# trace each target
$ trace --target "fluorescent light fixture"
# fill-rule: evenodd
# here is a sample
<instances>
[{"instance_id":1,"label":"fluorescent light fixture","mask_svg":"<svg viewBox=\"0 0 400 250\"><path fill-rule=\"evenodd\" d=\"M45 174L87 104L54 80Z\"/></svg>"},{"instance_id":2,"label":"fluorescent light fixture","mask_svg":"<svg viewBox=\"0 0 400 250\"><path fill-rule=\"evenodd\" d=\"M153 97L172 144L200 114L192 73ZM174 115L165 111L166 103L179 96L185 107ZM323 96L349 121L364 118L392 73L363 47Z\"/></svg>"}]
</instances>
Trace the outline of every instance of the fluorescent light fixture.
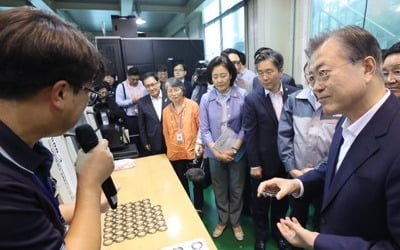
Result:
<instances>
[{"instance_id":1,"label":"fluorescent light fixture","mask_svg":"<svg viewBox=\"0 0 400 250\"><path fill-rule=\"evenodd\" d=\"M140 17L139 16L136 20L136 24L139 25L145 24L147 22L145 20Z\"/></svg>"}]
</instances>

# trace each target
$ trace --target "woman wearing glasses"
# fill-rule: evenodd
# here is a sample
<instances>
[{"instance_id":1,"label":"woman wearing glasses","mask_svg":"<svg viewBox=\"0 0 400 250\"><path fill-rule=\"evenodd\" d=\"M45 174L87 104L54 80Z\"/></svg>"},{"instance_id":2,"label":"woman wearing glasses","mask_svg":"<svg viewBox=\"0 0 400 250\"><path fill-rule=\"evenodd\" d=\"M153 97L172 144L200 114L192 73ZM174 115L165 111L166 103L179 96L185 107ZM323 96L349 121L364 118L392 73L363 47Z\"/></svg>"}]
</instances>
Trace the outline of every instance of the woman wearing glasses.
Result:
<instances>
[{"instance_id":1,"label":"woman wearing glasses","mask_svg":"<svg viewBox=\"0 0 400 250\"><path fill-rule=\"evenodd\" d=\"M166 91L171 103L164 108L162 115L163 132L167 149L167 157L170 161L176 173L188 195L190 196L188 181L185 174L190 162L195 158L195 147L197 135L199 127L199 108L197 103L185 97L185 88L183 83L179 80L175 78L169 78L166 83ZM203 189L201 184L193 183L194 205L197 211L201 211L203 204Z\"/></svg>"},{"instance_id":2,"label":"woman wearing glasses","mask_svg":"<svg viewBox=\"0 0 400 250\"><path fill-rule=\"evenodd\" d=\"M242 211L243 201L242 197L245 181L245 173L246 169L245 162L243 141L244 133L242 126L242 122L244 98L247 92L233 85L236 78L236 71L235 67L229 59L224 56L217 56L209 64L207 68L208 81L213 83L215 88L202 97L200 105L200 129L206 155L210 160L210 169L213 187L219 218L219 222L213 233L213 237L220 237L229 222L232 226L234 235L237 240L243 240L244 234L240 225L240 216ZM234 139L233 141L221 140L225 137Z\"/></svg>"}]
</instances>

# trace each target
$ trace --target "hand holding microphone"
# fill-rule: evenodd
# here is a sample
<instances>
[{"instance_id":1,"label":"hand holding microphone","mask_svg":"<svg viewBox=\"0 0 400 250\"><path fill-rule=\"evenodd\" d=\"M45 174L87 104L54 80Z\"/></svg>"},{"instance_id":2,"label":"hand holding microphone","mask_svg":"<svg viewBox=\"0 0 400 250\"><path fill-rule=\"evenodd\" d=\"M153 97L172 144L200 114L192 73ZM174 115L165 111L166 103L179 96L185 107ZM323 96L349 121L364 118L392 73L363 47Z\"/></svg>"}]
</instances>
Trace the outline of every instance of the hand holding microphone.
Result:
<instances>
[{"instance_id":1,"label":"hand holding microphone","mask_svg":"<svg viewBox=\"0 0 400 250\"><path fill-rule=\"evenodd\" d=\"M103 183L101 186L106 197L112 209L117 208L117 191L113 182L110 176L114 168L114 164L112 154L109 150L107 141L103 140L99 141L95 133L90 125L85 124L76 128L76 138L85 153L84 157L78 156L77 170L79 179L84 179L83 183L86 185L97 185Z\"/></svg>"}]
</instances>

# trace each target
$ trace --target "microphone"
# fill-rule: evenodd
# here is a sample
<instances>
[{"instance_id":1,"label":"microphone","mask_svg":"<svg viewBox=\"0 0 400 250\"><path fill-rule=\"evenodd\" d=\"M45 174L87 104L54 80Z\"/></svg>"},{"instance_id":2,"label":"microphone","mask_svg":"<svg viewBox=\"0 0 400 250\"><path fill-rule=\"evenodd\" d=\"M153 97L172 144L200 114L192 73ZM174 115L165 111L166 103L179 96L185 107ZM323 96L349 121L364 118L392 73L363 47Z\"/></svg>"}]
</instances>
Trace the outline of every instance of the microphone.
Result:
<instances>
[{"instance_id":1,"label":"microphone","mask_svg":"<svg viewBox=\"0 0 400 250\"><path fill-rule=\"evenodd\" d=\"M86 124L79 126L75 129L76 138L78 143L82 148L82 150L86 153L95 147L98 143L98 138L93 129L90 125ZM102 189L106 197L111 208L113 209L117 208L117 191L115 186L112 180L111 176L104 181L102 185Z\"/></svg>"}]
</instances>

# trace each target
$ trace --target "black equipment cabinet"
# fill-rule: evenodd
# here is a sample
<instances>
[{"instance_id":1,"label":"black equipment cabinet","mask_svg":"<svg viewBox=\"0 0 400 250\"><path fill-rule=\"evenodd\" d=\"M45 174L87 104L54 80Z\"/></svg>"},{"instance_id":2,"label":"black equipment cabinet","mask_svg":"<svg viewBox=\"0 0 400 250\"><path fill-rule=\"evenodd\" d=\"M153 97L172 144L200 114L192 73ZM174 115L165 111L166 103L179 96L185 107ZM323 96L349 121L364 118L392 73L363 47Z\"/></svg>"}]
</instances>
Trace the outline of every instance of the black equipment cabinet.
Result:
<instances>
[{"instance_id":1,"label":"black equipment cabinet","mask_svg":"<svg viewBox=\"0 0 400 250\"><path fill-rule=\"evenodd\" d=\"M99 51L102 55L104 59L106 66L107 72L112 75L117 76L116 82L124 81L126 73L124 69L122 53L121 46L121 41L119 37L110 37L106 38L100 37L96 37L96 44Z\"/></svg>"},{"instance_id":2,"label":"black equipment cabinet","mask_svg":"<svg viewBox=\"0 0 400 250\"><path fill-rule=\"evenodd\" d=\"M118 75L118 81L120 82L126 79L126 72L129 67L134 66L138 68L142 74L149 71L155 71L157 65L162 64L168 67L168 71L169 77L173 76L172 65L176 62L183 62L187 67L188 71L186 77L188 81L195 70L196 65L199 60L204 60L204 44L202 39L172 38L131 38L109 37L96 37L97 47L104 57L107 63L108 71L112 74Z\"/></svg>"}]
</instances>

